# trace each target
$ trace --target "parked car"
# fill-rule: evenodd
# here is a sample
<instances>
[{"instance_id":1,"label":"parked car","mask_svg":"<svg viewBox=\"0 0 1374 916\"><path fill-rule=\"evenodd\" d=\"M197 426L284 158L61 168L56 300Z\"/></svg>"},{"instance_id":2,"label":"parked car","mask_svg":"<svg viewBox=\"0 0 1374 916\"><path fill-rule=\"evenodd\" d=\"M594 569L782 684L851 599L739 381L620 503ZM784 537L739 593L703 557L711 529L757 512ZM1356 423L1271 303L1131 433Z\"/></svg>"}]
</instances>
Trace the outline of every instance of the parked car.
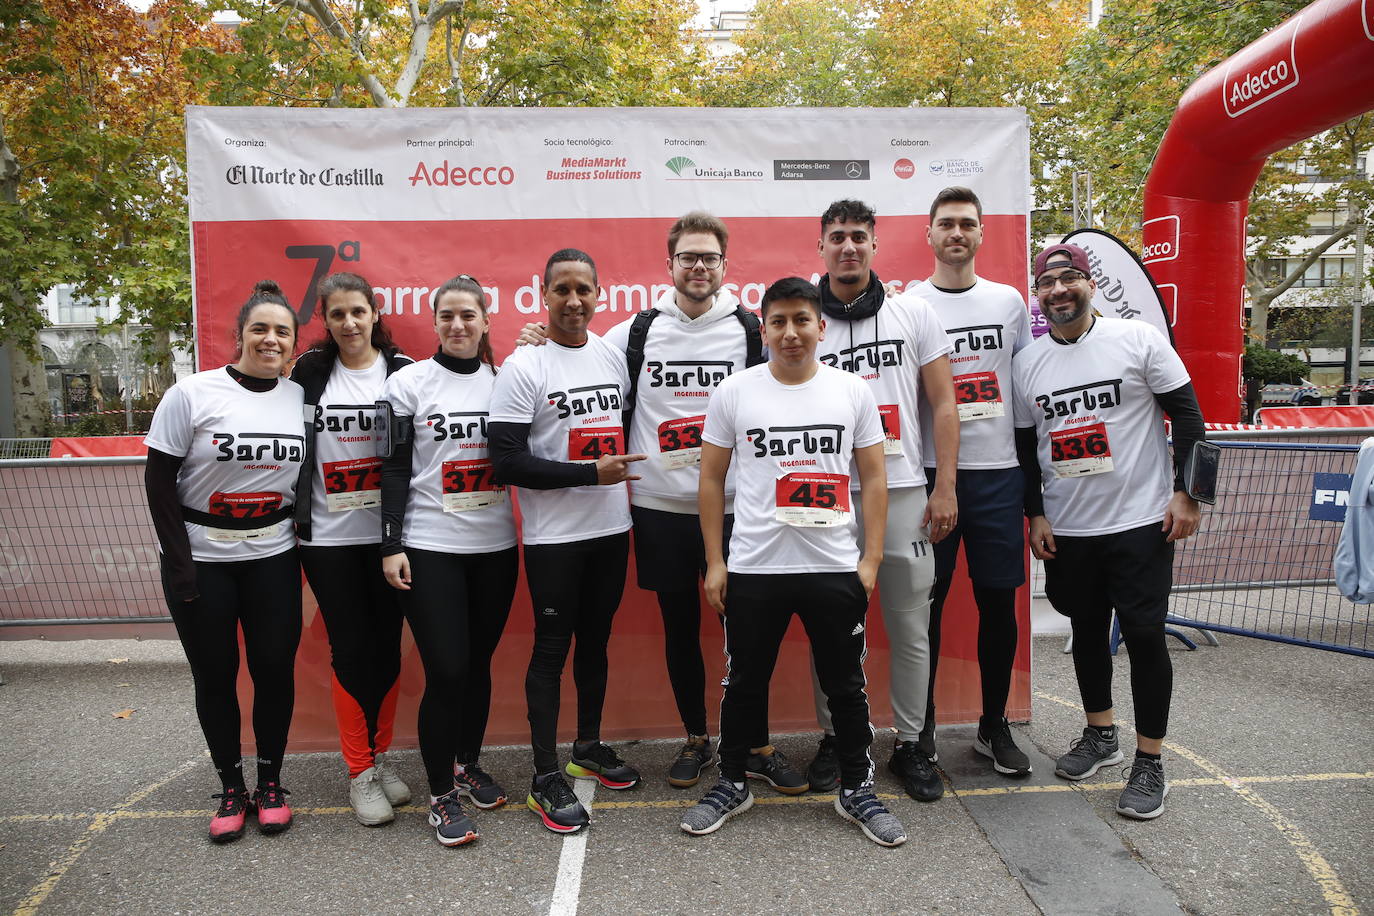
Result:
<instances>
[{"instance_id":1,"label":"parked car","mask_svg":"<svg viewBox=\"0 0 1374 916\"><path fill-rule=\"evenodd\" d=\"M1374 404L1374 378L1361 379L1353 388L1354 397L1352 399L1352 386L1348 384L1339 386L1335 395L1335 401L1337 405L1366 404Z\"/></svg>"},{"instance_id":2,"label":"parked car","mask_svg":"<svg viewBox=\"0 0 1374 916\"><path fill-rule=\"evenodd\" d=\"M1261 406L1320 406L1324 395L1323 389L1302 378L1299 385L1275 383L1265 385L1261 390Z\"/></svg>"}]
</instances>

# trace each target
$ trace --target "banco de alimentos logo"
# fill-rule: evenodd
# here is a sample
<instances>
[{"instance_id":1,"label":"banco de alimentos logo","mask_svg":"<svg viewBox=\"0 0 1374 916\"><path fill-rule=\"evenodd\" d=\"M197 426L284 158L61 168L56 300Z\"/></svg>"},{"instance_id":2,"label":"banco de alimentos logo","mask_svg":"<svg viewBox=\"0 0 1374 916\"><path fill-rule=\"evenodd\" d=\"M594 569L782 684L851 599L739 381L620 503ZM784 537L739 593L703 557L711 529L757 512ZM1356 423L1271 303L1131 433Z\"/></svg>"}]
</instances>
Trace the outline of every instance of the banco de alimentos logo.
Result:
<instances>
[{"instance_id":1,"label":"banco de alimentos logo","mask_svg":"<svg viewBox=\"0 0 1374 916\"><path fill-rule=\"evenodd\" d=\"M683 170L695 167L695 162L689 158L684 156L670 158L665 164L675 175L681 177Z\"/></svg>"}]
</instances>

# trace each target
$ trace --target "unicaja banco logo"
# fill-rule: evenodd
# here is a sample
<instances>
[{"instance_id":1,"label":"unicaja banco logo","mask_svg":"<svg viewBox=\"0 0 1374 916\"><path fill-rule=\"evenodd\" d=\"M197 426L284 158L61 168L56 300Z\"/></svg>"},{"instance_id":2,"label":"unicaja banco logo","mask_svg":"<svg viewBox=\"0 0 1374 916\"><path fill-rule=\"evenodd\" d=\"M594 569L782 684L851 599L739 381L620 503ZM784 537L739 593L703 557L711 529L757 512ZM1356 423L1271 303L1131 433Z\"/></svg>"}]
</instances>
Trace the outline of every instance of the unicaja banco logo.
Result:
<instances>
[{"instance_id":1,"label":"unicaja banco logo","mask_svg":"<svg viewBox=\"0 0 1374 916\"><path fill-rule=\"evenodd\" d=\"M683 156L678 156L669 160L664 164L676 175L681 176L684 169L695 167L694 161L687 157Z\"/></svg>"}]
</instances>

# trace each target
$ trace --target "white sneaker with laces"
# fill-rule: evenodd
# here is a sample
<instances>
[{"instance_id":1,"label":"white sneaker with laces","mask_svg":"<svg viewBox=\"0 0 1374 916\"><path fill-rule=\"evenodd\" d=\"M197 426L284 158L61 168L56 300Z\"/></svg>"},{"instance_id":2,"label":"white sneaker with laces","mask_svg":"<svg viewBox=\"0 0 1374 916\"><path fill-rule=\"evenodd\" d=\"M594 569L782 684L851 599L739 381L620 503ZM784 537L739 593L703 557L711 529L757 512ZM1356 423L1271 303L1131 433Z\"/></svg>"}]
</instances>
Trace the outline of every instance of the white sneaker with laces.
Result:
<instances>
[{"instance_id":1,"label":"white sneaker with laces","mask_svg":"<svg viewBox=\"0 0 1374 916\"><path fill-rule=\"evenodd\" d=\"M387 753L376 754L374 763L384 792L389 803L393 806L403 805L409 803L412 797L411 789L399 776L390 764Z\"/></svg>"},{"instance_id":2,"label":"white sneaker with laces","mask_svg":"<svg viewBox=\"0 0 1374 916\"><path fill-rule=\"evenodd\" d=\"M379 826L395 820L393 808L386 795L376 767L369 768L350 780L350 803L359 822L366 826Z\"/></svg>"}]
</instances>

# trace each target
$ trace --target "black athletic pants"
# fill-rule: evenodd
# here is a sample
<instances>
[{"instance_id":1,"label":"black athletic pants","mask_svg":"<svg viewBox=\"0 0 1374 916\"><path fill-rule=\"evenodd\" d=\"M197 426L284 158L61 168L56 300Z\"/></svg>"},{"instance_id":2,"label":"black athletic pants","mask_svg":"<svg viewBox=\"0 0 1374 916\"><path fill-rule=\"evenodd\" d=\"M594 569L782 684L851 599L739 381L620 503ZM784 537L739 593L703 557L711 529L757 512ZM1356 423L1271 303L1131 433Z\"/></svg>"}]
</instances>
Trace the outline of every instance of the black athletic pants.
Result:
<instances>
[{"instance_id":1,"label":"black athletic pants","mask_svg":"<svg viewBox=\"0 0 1374 916\"><path fill-rule=\"evenodd\" d=\"M394 701L387 716L382 716L383 703L396 684L401 668L400 649L403 620L397 594L382 575L380 544L313 547L300 545L300 562L316 599L328 633L334 677L347 698L335 694L335 705L344 757L352 778L373 765L374 754L388 750L394 715Z\"/></svg>"},{"instance_id":2,"label":"black athletic pants","mask_svg":"<svg viewBox=\"0 0 1374 916\"><path fill-rule=\"evenodd\" d=\"M518 566L517 547L497 552L477 554L458 554L406 548L411 571L411 590L398 593L424 667L426 682L418 713L418 737L431 795L439 796L453 790L453 763L477 763L489 716L491 696L491 661L507 622L515 588Z\"/></svg>"},{"instance_id":3,"label":"black athletic pants","mask_svg":"<svg viewBox=\"0 0 1374 916\"><path fill-rule=\"evenodd\" d=\"M525 546L526 575L531 595L534 620L534 644L525 684L536 775L558 770L556 747L562 671L575 635L573 671L578 700L577 739L583 741L598 740L608 676L607 647L613 619L622 597L628 554L628 532L579 542Z\"/></svg>"},{"instance_id":4,"label":"black athletic pants","mask_svg":"<svg viewBox=\"0 0 1374 916\"><path fill-rule=\"evenodd\" d=\"M214 765L225 788L242 788L240 712L236 688L240 657L237 630L241 624L246 656L254 692L252 716L257 752L258 783L280 782L280 772L294 706L294 662L302 627L300 572L296 548L270 557L232 562L194 562L198 597L188 602L173 599L165 568L162 581L170 612L191 668L197 713Z\"/></svg>"},{"instance_id":5,"label":"black athletic pants","mask_svg":"<svg viewBox=\"0 0 1374 916\"><path fill-rule=\"evenodd\" d=\"M766 710L769 686L783 638L794 613L799 616L810 640L816 673L830 709L838 745L837 751L843 788L856 789L872 781L872 763L868 753L872 736L862 663L866 639L864 629L868 598L856 573L751 574L730 573L727 580L725 634L728 663L727 682L721 708L720 754L722 775L735 782L744 781L746 761L762 710Z\"/></svg>"},{"instance_id":6,"label":"black athletic pants","mask_svg":"<svg viewBox=\"0 0 1374 916\"><path fill-rule=\"evenodd\" d=\"M1018 638L1017 622L1015 616L1015 588L990 588L973 584L972 589L979 617L977 640L977 654L980 675L983 717L988 720L1000 720L1005 714ZM943 606L951 588L953 576L937 576L932 592L930 631L931 661L926 726L933 726L934 720L936 674L939 660Z\"/></svg>"}]
</instances>

